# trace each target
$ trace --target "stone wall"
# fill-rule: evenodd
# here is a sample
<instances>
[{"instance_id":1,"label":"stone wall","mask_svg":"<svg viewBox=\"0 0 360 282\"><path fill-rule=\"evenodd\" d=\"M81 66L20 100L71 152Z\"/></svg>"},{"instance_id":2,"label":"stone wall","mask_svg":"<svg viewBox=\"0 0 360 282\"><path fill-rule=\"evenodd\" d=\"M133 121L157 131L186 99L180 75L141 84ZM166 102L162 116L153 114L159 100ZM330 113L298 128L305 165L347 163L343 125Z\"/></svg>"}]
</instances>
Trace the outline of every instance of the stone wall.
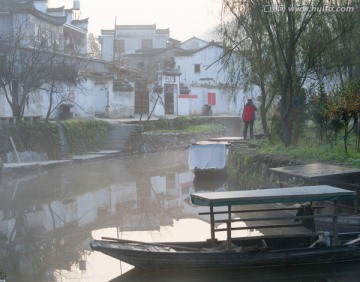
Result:
<instances>
[{"instance_id":1,"label":"stone wall","mask_svg":"<svg viewBox=\"0 0 360 282\"><path fill-rule=\"evenodd\" d=\"M254 148L250 148L247 146L241 146L241 144L235 144L230 147L228 155L228 175L231 181L237 186L244 190L249 189L268 188L272 188L278 185L278 177L269 171L269 168L303 164L301 161L292 159L285 155L281 155L265 154L257 152ZM281 180L287 182L291 182L292 180L287 178Z\"/></svg>"},{"instance_id":2,"label":"stone wall","mask_svg":"<svg viewBox=\"0 0 360 282\"><path fill-rule=\"evenodd\" d=\"M129 122L129 123L139 125L130 137L126 145L126 150L129 154L140 153L158 152L158 151L182 149L198 141L208 140L210 138L229 136L240 136L241 120L237 117L201 117L193 122L208 123L210 122L223 124L227 129L223 131L204 134L205 133L196 133L182 132L178 133L164 132L161 133L152 131L164 127L164 125L175 128L177 127L177 123L176 119L157 120L153 120L145 122Z\"/></svg>"},{"instance_id":3,"label":"stone wall","mask_svg":"<svg viewBox=\"0 0 360 282\"><path fill-rule=\"evenodd\" d=\"M224 116L225 117L219 116L199 116L194 118L189 119L188 123L194 125L198 124L211 123L218 123L223 125L233 132L234 136L238 136L242 133L243 127L243 123L240 117L236 116L228 116L230 117ZM172 118L168 119L162 118L163 119L144 121L135 121L125 122L128 124L134 124L141 125L144 131L148 131L160 129L179 129L179 124L183 117L178 117L176 118Z\"/></svg>"},{"instance_id":4,"label":"stone wall","mask_svg":"<svg viewBox=\"0 0 360 282\"><path fill-rule=\"evenodd\" d=\"M141 145L142 149L142 153L156 152L159 151L179 149L184 149L190 145L198 141L208 140L209 138L213 138L226 136L230 136L230 132L231 131L227 130L221 132L204 134L188 133L160 133L144 132L142 135L142 140Z\"/></svg>"}]
</instances>

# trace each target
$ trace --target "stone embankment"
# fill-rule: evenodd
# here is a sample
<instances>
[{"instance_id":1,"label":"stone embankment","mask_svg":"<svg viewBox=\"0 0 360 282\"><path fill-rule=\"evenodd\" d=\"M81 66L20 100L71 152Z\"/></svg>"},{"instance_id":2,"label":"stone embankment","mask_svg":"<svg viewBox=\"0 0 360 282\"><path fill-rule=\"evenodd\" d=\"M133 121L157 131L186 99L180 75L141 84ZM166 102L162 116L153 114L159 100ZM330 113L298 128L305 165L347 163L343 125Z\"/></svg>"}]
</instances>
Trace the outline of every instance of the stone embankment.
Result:
<instances>
[{"instance_id":1,"label":"stone embankment","mask_svg":"<svg viewBox=\"0 0 360 282\"><path fill-rule=\"evenodd\" d=\"M142 152L146 153L178 149L183 149L194 143L198 141L207 140L211 138L229 136L230 132L224 130L224 131L212 133L204 134L188 133L182 132L184 133L149 133L145 132L142 136Z\"/></svg>"},{"instance_id":2,"label":"stone embankment","mask_svg":"<svg viewBox=\"0 0 360 282\"><path fill-rule=\"evenodd\" d=\"M113 128L117 131L112 135L113 145L108 139L101 150L80 155L76 155L64 160L26 161L20 160L20 162L4 163L3 165L2 174L22 173L28 171L32 171L42 169L46 169L76 163L81 163L101 160L105 158L112 158L127 155L156 152L170 150L184 149L191 144L203 140L207 140L210 138L228 136L233 136L238 133L241 126L239 117L221 117L215 121L225 125L226 129L217 132L207 133L175 132L159 132L150 129L156 129L156 120L146 124L146 129L143 124L136 123L120 125L116 124ZM126 135L124 132L120 127L126 128ZM124 137L127 140L119 140Z\"/></svg>"}]
</instances>

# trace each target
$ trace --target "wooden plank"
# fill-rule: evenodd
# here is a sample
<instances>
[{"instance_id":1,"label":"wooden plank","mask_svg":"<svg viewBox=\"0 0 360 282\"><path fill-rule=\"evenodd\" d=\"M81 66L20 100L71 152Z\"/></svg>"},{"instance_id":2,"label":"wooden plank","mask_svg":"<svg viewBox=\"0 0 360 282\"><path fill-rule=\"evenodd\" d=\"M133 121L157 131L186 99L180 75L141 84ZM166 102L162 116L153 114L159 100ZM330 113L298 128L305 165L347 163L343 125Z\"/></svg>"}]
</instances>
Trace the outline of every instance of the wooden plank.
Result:
<instances>
[{"instance_id":1,"label":"wooden plank","mask_svg":"<svg viewBox=\"0 0 360 282\"><path fill-rule=\"evenodd\" d=\"M316 201L331 201L345 199L355 199L356 192L326 185L316 185L314 186L304 186L289 188L283 188L252 190L221 192L197 193L191 194L191 199L193 204L201 206L215 206L241 205L264 204L287 203L309 202Z\"/></svg>"},{"instance_id":2,"label":"wooden plank","mask_svg":"<svg viewBox=\"0 0 360 282\"><path fill-rule=\"evenodd\" d=\"M154 242L156 243L138 241L123 239L114 238L108 237L102 237L103 240L107 240L116 242L118 243L127 244L146 245L163 247L180 248L185 250L198 251L199 251L199 249L182 246L174 245L164 243Z\"/></svg>"},{"instance_id":3,"label":"wooden plank","mask_svg":"<svg viewBox=\"0 0 360 282\"><path fill-rule=\"evenodd\" d=\"M17 159L18 163L20 163L20 161L18 153L14 142L12 137L11 136L9 137L14 151L15 153L15 155Z\"/></svg>"},{"instance_id":4,"label":"wooden plank","mask_svg":"<svg viewBox=\"0 0 360 282\"><path fill-rule=\"evenodd\" d=\"M238 227L234 227L230 229L234 231L237 230L242 230L257 229L261 229L278 228L287 228L292 227L290 228L299 227L303 227L303 225L301 224L276 224L272 225L264 225L254 226ZM220 232L227 231L227 228L219 228L214 231L216 232Z\"/></svg>"},{"instance_id":5,"label":"wooden plank","mask_svg":"<svg viewBox=\"0 0 360 282\"><path fill-rule=\"evenodd\" d=\"M242 137L219 137L215 138L209 138L208 141L219 142L225 141L228 142L239 142L244 141L244 138Z\"/></svg>"},{"instance_id":6,"label":"wooden plank","mask_svg":"<svg viewBox=\"0 0 360 282\"><path fill-rule=\"evenodd\" d=\"M259 209L251 209L237 210L233 210L230 212L234 214L239 213L260 212L277 211L285 211L298 210L302 208L300 207L281 207L277 208ZM216 211L218 212L213 212L213 214L226 214L229 212L227 211ZM312 206L313 209L321 209L325 208L325 206ZM199 215L207 215L212 214L209 212L200 212Z\"/></svg>"},{"instance_id":7,"label":"wooden plank","mask_svg":"<svg viewBox=\"0 0 360 282\"><path fill-rule=\"evenodd\" d=\"M301 219L320 218L331 218L334 216L329 214L327 215L317 215L299 216L295 216L297 215L291 216L271 217L267 217L251 218L247 218L231 219L231 222L240 222L255 221L259 221L278 220L288 220L286 219L292 220L297 219L301 220ZM228 220L215 220L215 223L223 223L228 222Z\"/></svg>"},{"instance_id":8,"label":"wooden plank","mask_svg":"<svg viewBox=\"0 0 360 282\"><path fill-rule=\"evenodd\" d=\"M291 166L272 168L269 169L270 171L285 175L303 178L303 179L314 180L326 177L333 176L341 175L360 174L360 170L358 169L350 168L342 166L332 165L320 163L314 163L312 164Z\"/></svg>"},{"instance_id":9,"label":"wooden plank","mask_svg":"<svg viewBox=\"0 0 360 282\"><path fill-rule=\"evenodd\" d=\"M356 243L360 241L360 237L357 238L352 240L344 244L347 245L348 245Z\"/></svg>"}]
</instances>

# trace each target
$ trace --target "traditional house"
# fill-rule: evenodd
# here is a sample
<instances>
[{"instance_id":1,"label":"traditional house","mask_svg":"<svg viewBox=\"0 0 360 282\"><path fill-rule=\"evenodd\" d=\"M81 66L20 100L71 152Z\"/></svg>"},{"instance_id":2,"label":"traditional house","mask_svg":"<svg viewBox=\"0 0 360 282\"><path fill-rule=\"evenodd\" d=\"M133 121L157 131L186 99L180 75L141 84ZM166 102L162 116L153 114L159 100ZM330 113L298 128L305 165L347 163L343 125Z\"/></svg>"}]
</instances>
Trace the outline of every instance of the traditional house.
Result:
<instances>
[{"instance_id":1,"label":"traditional house","mask_svg":"<svg viewBox=\"0 0 360 282\"><path fill-rule=\"evenodd\" d=\"M180 72L168 63L173 61L173 57L168 51L168 44L177 42L170 39L170 29L157 29L155 25L116 25L114 30L101 30L101 45L102 59L114 62L115 65L125 65L138 70L139 75L135 81L134 104L134 113L139 114L147 114L152 113L158 116L174 113L174 95L178 93L179 79Z\"/></svg>"},{"instance_id":2,"label":"traditional house","mask_svg":"<svg viewBox=\"0 0 360 282\"><path fill-rule=\"evenodd\" d=\"M240 112L246 98L257 96L256 92L252 93L239 92L235 100L230 100L226 90L226 76L221 63L223 48L214 42L208 42L195 37L183 42L171 38L169 29L159 29L154 25L116 25L113 30L102 30L100 39L101 47L101 59L87 59L87 31L88 19L81 19L80 1L73 1L73 7L67 10L65 6L57 7L49 7L49 0L0 0L2 11L0 15L0 37L17 32L24 24L26 35L21 43L22 48L37 48L42 52L53 52L62 57L80 64L79 69L81 76L85 78L80 85L74 86L64 84L59 94L51 98L48 91L39 88L25 94L26 102L23 116L46 116L49 111L50 99L54 99L52 103L59 106L51 110L51 118L60 118L102 116L112 118L130 117L136 114L152 114L158 116L170 115L236 114ZM0 95L0 116L12 116L13 112L4 95ZM0 59L6 61L6 54L0 49Z\"/></svg>"},{"instance_id":3,"label":"traditional house","mask_svg":"<svg viewBox=\"0 0 360 282\"><path fill-rule=\"evenodd\" d=\"M170 114L181 115L226 114L239 114L247 98L254 98L258 92L248 93L239 92L232 100L226 90L226 72L223 68L220 58L223 54L223 47L213 42L208 42L194 37L182 43L169 37L169 29L157 29L155 25L116 25L115 30L101 30L102 59L117 62L138 69L140 74L135 87L135 113L150 113L158 116L162 116Z\"/></svg>"},{"instance_id":4,"label":"traditional house","mask_svg":"<svg viewBox=\"0 0 360 282\"><path fill-rule=\"evenodd\" d=\"M55 54L52 61L56 64L65 60L77 66L82 82L75 87L64 83L58 92L50 98L50 94L41 87L23 95L20 91L19 99L25 98L24 116L40 116L45 117L49 112L50 99L53 99L52 103L56 108L51 110L51 118L89 117L97 114L102 116L115 117L130 116L134 114L134 86L128 82L130 77L136 75L136 70L118 64L114 65L113 61L97 60L87 58L87 41L88 19L81 19L80 1L73 1L74 6L70 9L65 9L65 6L59 7L49 7L49 0L0 0L1 7L0 20L0 44L6 44L4 39L12 38L21 33L21 42L17 46L7 45L11 48L35 50L39 53L48 54ZM5 95L0 95L0 116L7 117L13 115L13 111L5 98ZM0 58L5 64L9 55L1 47Z\"/></svg>"}]
</instances>

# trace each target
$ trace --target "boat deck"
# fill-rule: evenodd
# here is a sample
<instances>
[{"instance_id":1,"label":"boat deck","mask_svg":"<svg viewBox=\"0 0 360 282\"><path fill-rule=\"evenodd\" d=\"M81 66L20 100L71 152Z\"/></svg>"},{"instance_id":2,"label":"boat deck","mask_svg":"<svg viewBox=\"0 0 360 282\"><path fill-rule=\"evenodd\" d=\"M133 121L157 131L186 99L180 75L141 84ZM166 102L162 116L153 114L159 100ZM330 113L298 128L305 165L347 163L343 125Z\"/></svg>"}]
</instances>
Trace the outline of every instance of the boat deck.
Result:
<instances>
[{"instance_id":1,"label":"boat deck","mask_svg":"<svg viewBox=\"0 0 360 282\"><path fill-rule=\"evenodd\" d=\"M299 211L296 215L287 217L287 219L293 219L295 223L291 224L271 224L256 226L257 229L274 228L297 227L301 225L298 221L307 225L309 229L315 232L314 219L318 217L325 217L332 218L333 226L333 244L337 245L337 223L338 217L337 210L337 202L340 200L349 199L353 200L356 196L356 192L326 185L317 185L313 186L302 186L289 188L285 188L237 191L223 192L199 193L195 193L190 196L193 204L201 206L208 206L210 210L208 213L201 213L210 215L211 233L211 240L215 246L215 232L227 232L227 240L229 247L232 239L232 231L248 229L252 229L254 227L233 227L233 223L241 221L245 222L250 221L269 221L284 220L285 217L271 216L271 212L291 209L287 207L282 207L271 209L265 209L257 208L252 210L246 209L242 212L253 213L266 211L269 215L265 217L254 217L247 219L242 218L236 219L231 218L233 213L242 213L241 209L234 211L231 206L257 205L285 203L307 203L307 205L303 205L303 210ZM334 203L333 214L314 214L313 202L330 201ZM215 220L216 215L228 213L228 218L225 220ZM214 210L215 207L223 207L228 206L228 210L219 212ZM216 223L226 223L226 228L216 228Z\"/></svg>"}]
</instances>

